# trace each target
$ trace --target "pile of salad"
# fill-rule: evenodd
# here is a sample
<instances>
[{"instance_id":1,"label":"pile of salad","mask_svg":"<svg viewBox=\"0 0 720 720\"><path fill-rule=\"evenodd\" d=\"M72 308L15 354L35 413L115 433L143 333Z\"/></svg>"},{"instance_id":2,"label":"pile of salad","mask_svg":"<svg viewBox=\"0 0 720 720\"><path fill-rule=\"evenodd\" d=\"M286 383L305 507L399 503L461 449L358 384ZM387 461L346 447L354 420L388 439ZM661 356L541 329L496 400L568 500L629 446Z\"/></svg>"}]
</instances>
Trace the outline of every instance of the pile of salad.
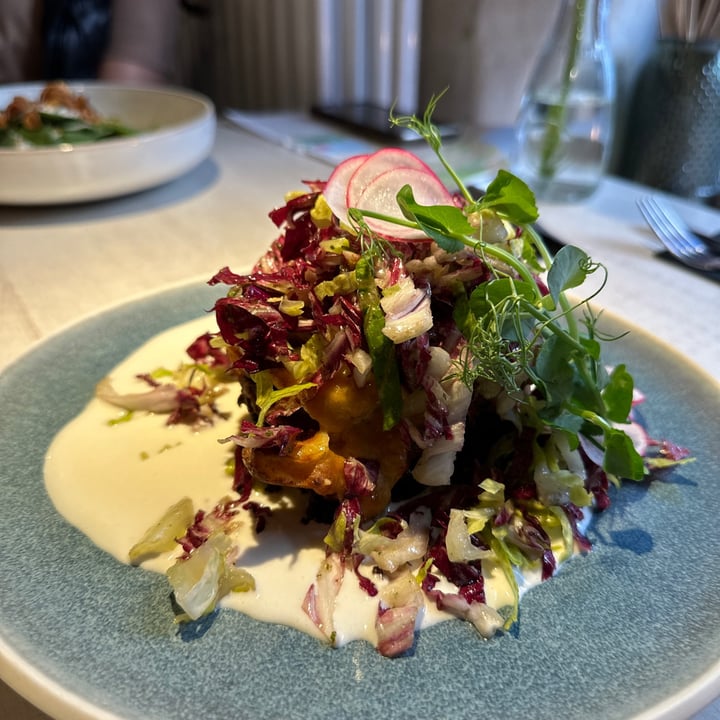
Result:
<instances>
[{"instance_id":1,"label":"pile of salad","mask_svg":"<svg viewBox=\"0 0 720 720\"><path fill-rule=\"evenodd\" d=\"M0 111L0 148L24 148L65 144L87 143L135 134L134 130L114 120L101 116L92 106L86 96L72 91L64 82L57 81L46 84L37 100L17 95L6 108Z\"/></svg>"},{"instance_id":2,"label":"pile of salad","mask_svg":"<svg viewBox=\"0 0 720 720\"><path fill-rule=\"evenodd\" d=\"M451 192L427 165L403 149L387 149L343 161L325 181L310 182L269 214L280 233L248 275L223 268L209 282L229 287L214 309L219 332L200 337L190 348L193 383L159 384L148 392L148 404L162 396L174 422L212 423L217 383L232 383L246 412L235 433L222 441L234 448L233 499L209 511L195 511L187 501L174 505L129 553L133 562L181 543L182 555L167 573L183 620L210 613L225 592L253 590L253 576L236 565L231 528L239 513L251 513L259 535L273 513L248 501L253 486L300 489L307 496L309 517L326 524L325 558L305 598L304 610L332 644L334 602L342 583L357 582L368 595L377 598L377 648L384 656L398 656L412 647L419 616L426 601L474 625L484 638L511 627L518 619L518 579L528 571L550 579L562 560L591 548L581 523L591 510L603 511L609 504L608 485L645 480L652 471L687 461L687 450L651 438L634 419L634 406L643 399L625 366L607 367L603 360L604 334L588 300L573 303L565 293L602 268L576 247L564 246L553 259L533 227L538 214L533 194L521 180L502 170L480 198L473 195L447 164L431 116L432 104L424 117L392 118L419 132L430 144L458 188ZM485 580L489 567L505 575L515 599L503 608L486 603Z\"/></svg>"}]
</instances>

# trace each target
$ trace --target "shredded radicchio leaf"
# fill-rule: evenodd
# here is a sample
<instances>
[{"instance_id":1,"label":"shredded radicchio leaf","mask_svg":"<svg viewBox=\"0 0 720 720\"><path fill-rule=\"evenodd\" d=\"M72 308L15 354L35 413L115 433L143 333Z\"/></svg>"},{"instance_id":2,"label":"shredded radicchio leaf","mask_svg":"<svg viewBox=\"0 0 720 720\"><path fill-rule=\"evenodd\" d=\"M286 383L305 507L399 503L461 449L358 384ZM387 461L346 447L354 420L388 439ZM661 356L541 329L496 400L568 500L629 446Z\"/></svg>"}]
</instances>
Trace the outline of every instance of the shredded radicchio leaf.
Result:
<instances>
[{"instance_id":1,"label":"shredded radicchio leaf","mask_svg":"<svg viewBox=\"0 0 720 720\"><path fill-rule=\"evenodd\" d=\"M245 420L241 422L240 432L223 440L223 442L233 441L236 445L246 448L260 448L277 447L281 453L289 447L293 441L300 433L300 428L284 425L273 427L264 426L259 427Z\"/></svg>"},{"instance_id":2,"label":"shredded radicchio leaf","mask_svg":"<svg viewBox=\"0 0 720 720\"><path fill-rule=\"evenodd\" d=\"M616 478L604 469L603 428L575 430L552 402L563 376L552 353L556 317L545 316L542 328L524 326L543 311L538 303L525 313L508 311L528 301L523 292L547 297L555 280L531 282L541 266L526 259L537 250L529 230L484 210L444 191L441 214L419 206L440 229L446 220L454 229L411 241L412 234L367 233L348 209L346 187L321 195L332 182L315 181L268 215L281 233L247 275L222 267L208 283L228 286L228 293L213 306L219 333L201 335L186 350L192 360L236 377L249 415L224 442L235 444L233 488L240 499L197 514L179 543L187 556L206 542L218 528L231 525L240 508L248 514L259 534L274 517L269 507L250 499L254 482L299 488L310 496L303 521L328 524L324 557L301 608L331 644L336 642L334 606L347 573L378 606L375 621L379 653L392 658L411 650L424 601L473 624L484 638L511 624L518 608L503 608L510 620L486 604L485 560L492 556L512 587L515 569L533 566L544 581L556 572L559 558L592 548L581 527L591 504L600 512L610 506L609 485ZM169 422L196 422L217 412L204 387L161 384L148 375L149 392L121 398L127 407L153 408L170 414ZM687 458L687 449L650 438L630 412L628 438L638 460L650 448L659 456L658 467ZM488 240L469 248L456 240L455 226L476 228L488 221ZM407 185L399 184L404 217L419 212ZM111 388L104 387L105 399L118 401ZM349 232L347 222L358 223L361 232ZM632 380L623 388L628 407ZM595 386L577 401L600 393ZM543 361L550 368L549 379L540 371ZM574 387L558 388L560 400ZM632 407L644 398L635 390ZM586 413L573 419L586 424Z\"/></svg>"}]
</instances>

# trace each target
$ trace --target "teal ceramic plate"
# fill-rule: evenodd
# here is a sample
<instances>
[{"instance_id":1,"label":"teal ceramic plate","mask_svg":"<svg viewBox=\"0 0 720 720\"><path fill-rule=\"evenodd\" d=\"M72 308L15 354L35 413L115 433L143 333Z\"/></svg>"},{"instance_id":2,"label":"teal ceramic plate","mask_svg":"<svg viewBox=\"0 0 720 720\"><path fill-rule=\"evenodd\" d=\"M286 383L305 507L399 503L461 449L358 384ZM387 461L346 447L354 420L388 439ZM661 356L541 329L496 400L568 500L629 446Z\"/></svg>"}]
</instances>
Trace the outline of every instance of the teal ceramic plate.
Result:
<instances>
[{"instance_id":1,"label":"teal ceramic plate","mask_svg":"<svg viewBox=\"0 0 720 720\"><path fill-rule=\"evenodd\" d=\"M413 655L389 661L361 642L334 651L289 628L258 623L232 611L221 611L188 631L173 626L168 608L168 588L163 577L117 563L57 515L45 492L42 473L44 454L55 433L85 406L98 379L153 334L202 314L219 291L194 285L168 291L90 318L38 346L0 376L0 668L5 679L44 710L62 717L155 719L274 718L460 718L675 717L691 714L720 692L720 540L719 388L673 352L637 330L611 347L614 359L626 361L649 398L643 413L651 430L692 448L699 460L650 485L627 484L590 529L595 548L588 556L572 559L558 576L524 596L517 630L484 642L467 623L447 622L420 633Z\"/></svg>"}]
</instances>

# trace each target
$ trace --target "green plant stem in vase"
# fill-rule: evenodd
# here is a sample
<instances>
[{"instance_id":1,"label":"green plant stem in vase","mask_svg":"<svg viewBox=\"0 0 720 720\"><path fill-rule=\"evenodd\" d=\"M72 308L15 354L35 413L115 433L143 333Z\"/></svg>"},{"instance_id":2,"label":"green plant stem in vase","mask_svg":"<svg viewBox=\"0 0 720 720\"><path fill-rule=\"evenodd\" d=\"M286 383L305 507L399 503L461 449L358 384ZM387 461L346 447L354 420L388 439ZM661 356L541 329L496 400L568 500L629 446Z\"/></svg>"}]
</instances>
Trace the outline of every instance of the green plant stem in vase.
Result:
<instances>
[{"instance_id":1,"label":"green plant stem in vase","mask_svg":"<svg viewBox=\"0 0 720 720\"><path fill-rule=\"evenodd\" d=\"M585 25L586 0L576 0L574 8L574 31L571 36L563 74L560 94L557 103L549 107L546 120L546 127L539 169L539 175L544 180L551 180L555 175L559 156L558 151L567 116L567 102L577 65L578 57Z\"/></svg>"},{"instance_id":2,"label":"green plant stem in vase","mask_svg":"<svg viewBox=\"0 0 720 720\"><path fill-rule=\"evenodd\" d=\"M613 135L614 71L611 55L604 38L607 0L563 0L560 15L534 70L522 101L517 127L517 140L514 172L531 186L539 198L559 202L576 200L590 195L598 185L606 168Z\"/></svg>"}]
</instances>

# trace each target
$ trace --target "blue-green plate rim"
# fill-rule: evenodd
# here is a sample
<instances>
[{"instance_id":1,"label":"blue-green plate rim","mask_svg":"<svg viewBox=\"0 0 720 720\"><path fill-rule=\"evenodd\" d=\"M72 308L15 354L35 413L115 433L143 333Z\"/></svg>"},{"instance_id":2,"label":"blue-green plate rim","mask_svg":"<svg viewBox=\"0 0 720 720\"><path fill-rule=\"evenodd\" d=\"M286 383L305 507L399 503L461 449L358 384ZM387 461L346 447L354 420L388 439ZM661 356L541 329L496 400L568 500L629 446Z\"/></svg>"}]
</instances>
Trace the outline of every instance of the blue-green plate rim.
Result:
<instances>
[{"instance_id":1,"label":"blue-green plate rim","mask_svg":"<svg viewBox=\"0 0 720 720\"><path fill-rule=\"evenodd\" d=\"M333 650L289 628L256 622L232 611L221 610L206 621L182 630L172 624L167 587L162 577L117 563L57 515L45 492L42 473L43 457L55 433L84 407L97 381L124 357L158 332L201 315L222 291L196 283L159 292L98 313L36 345L0 375L0 402L3 430L0 434L0 539L0 675L39 707L58 717L107 718L327 718L386 715L396 717L534 717L657 718L692 714L720 692L720 555L716 551L720 468L713 444L718 435L720 392L717 383L686 359L637 328L606 315L602 325L614 334L630 328L628 336L608 346L610 361L626 363L649 398L642 412L652 433L691 447L698 460L650 484L627 484L613 495L613 506L594 521L590 533L596 547L589 555L571 560L558 575L523 598L519 625L510 633L483 642L465 622L444 623L419 634L412 654L391 661L379 656L364 642Z\"/></svg>"}]
</instances>

